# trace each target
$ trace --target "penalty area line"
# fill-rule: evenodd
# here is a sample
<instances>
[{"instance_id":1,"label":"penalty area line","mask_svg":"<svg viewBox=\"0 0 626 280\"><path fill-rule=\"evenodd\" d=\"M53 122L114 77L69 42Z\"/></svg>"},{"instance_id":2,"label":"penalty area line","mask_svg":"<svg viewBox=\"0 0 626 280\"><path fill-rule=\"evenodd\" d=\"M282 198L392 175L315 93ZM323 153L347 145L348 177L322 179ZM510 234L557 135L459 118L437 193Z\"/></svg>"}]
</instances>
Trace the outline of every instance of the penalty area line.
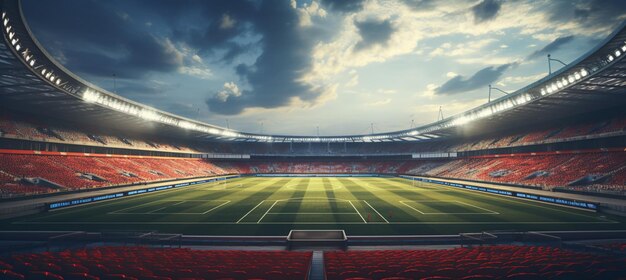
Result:
<instances>
[{"instance_id":1,"label":"penalty area line","mask_svg":"<svg viewBox=\"0 0 626 280\"><path fill-rule=\"evenodd\" d=\"M239 223L247 216L257 208L264 202L266 201L264 200L263 200L260 202L254 207L243 216L235 223L237 224Z\"/></svg>"},{"instance_id":2,"label":"penalty area line","mask_svg":"<svg viewBox=\"0 0 626 280\"><path fill-rule=\"evenodd\" d=\"M350 204L358 214L363 221L363 222L367 224L367 222L361 214L357 209L352 202L353 201L348 201Z\"/></svg>"},{"instance_id":3,"label":"penalty area line","mask_svg":"<svg viewBox=\"0 0 626 280\"><path fill-rule=\"evenodd\" d=\"M389 223L389 221L383 216L371 205L365 200L362 200L374 211L387 223Z\"/></svg>"},{"instance_id":4,"label":"penalty area line","mask_svg":"<svg viewBox=\"0 0 626 280\"><path fill-rule=\"evenodd\" d=\"M277 199L271 206L264 214L257 222L257 224L261 222L262 220L269 212L276 204L278 201Z\"/></svg>"}]
</instances>

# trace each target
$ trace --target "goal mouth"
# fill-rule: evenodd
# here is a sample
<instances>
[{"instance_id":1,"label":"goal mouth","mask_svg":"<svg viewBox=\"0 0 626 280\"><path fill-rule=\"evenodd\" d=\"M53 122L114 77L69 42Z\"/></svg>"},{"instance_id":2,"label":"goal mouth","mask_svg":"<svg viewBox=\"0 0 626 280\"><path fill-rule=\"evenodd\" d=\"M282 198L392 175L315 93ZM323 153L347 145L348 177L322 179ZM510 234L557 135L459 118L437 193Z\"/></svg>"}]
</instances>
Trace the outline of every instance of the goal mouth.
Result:
<instances>
[{"instance_id":1,"label":"goal mouth","mask_svg":"<svg viewBox=\"0 0 626 280\"><path fill-rule=\"evenodd\" d=\"M287 242L343 242L347 241L347 237L344 230L291 230L287 237Z\"/></svg>"}]
</instances>

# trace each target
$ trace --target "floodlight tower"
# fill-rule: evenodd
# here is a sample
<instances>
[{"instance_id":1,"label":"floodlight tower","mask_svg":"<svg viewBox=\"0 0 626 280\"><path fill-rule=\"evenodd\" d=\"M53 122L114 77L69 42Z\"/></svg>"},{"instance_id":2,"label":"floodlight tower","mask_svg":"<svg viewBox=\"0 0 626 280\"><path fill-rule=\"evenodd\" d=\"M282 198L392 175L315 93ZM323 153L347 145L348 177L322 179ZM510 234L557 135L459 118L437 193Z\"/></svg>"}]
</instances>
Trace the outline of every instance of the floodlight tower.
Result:
<instances>
[{"instance_id":1,"label":"floodlight tower","mask_svg":"<svg viewBox=\"0 0 626 280\"><path fill-rule=\"evenodd\" d=\"M489 88L489 92L488 103L490 103L491 99L491 93L492 89L497 90L507 95L511 93L507 92L495 87L492 87L490 83L488 86Z\"/></svg>"},{"instance_id":2,"label":"floodlight tower","mask_svg":"<svg viewBox=\"0 0 626 280\"><path fill-rule=\"evenodd\" d=\"M551 61L555 61L560 63L564 66L566 66L568 65L560 60L551 58L551 56L549 53L547 56L548 61L549 73L550 76L552 74L551 65Z\"/></svg>"}]
</instances>

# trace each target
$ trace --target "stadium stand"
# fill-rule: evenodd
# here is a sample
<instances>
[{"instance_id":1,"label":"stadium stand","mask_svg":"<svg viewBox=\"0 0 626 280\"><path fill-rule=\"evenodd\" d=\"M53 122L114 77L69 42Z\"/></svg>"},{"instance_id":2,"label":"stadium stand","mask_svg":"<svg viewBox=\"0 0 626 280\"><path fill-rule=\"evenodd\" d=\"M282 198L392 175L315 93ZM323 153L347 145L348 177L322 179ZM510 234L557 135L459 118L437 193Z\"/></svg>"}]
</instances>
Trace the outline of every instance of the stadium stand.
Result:
<instances>
[{"instance_id":1,"label":"stadium stand","mask_svg":"<svg viewBox=\"0 0 626 280\"><path fill-rule=\"evenodd\" d=\"M385 161L277 161L215 162L224 170L228 170L233 173L244 174L264 173L287 174L291 173L304 174L405 174L480 181L484 182L503 183L549 190L571 190L591 193L604 192L612 192L616 194L626 194L626 167L626 153L617 151L615 152L590 152L498 155L448 159L424 160L409 161L405 160Z\"/></svg>"},{"instance_id":2,"label":"stadium stand","mask_svg":"<svg viewBox=\"0 0 626 280\"><path fill-rule=\"evenodd\" d=\"M626 152L579 152L575 153L524 154L483 156L449 159L409 160L358 160L304 161L300 160L282 161L211 161L195 158L138 157L108 156L11 154L0 153L0 175L2 196L9 196L55 192L167 180L230 174L253 174L257 173L280 174L404 174L511 184L549 190L574 191L589 193L609 193L621 195L626 194Z\"/></svg>"},{"instance_id":3,"label":"stadium stand","mask_svg":"<svg viewBox=\"0 0 626 280\"><path fill-rule=\"evenodd\" d=\"M155 150L162 151L197 153L195 149L186 146L173 143L164 143L163 140L140 139L136 139L130 136L118 135L109 135L83 128L73 127L66 123L60 125L55 122L45 123L40 121L36 121L16 113L3 112L0 116L0 137L24 140L74 144L79 145L113 147L117 148Z\"/></svg>"},{"instance_id":4,"label":"stadium stand","mask_svg":"<svg viewBox=\"0 0 626 280\"><path fill-rule=\"evenodd\" d=\"M390 280L425 279L560 279L622 279L626 272L626 258L570 251L558 248L534 246L494 246L492 247L462 248L447 250L407 250L361 251L328 251L324 254L326 274L326 279L330 280L359 279L386 279Z\"/></svg>"},{"instance_id":5,"label":"stadium stand","mask_svg":"<svg viewBox=\"0 0 626 280\"><path fill-rule=\"evenodd\" d=\"M151 158L78 156L7 154L0 153L0 193L4 196L45 193L119 185L167 180L220 175L227 174L224 170L204 160L195 158Z\"/></svg>"},{"instance_id":6,"label":"stadium stand","mask_svg":"<svg viewBox=\"0 0 626 280\"><path fill-rule=\"evenodd\" d=\"M16 113L4 112L0 117L0 137L26 140L94 146L114 147L119 148L195 153L205 152L252 154L335 154L343 154L347 153L356 154L405 153L432 151L445 151L449 152L483 150L507 147L525 146L568 141L582 137L595 137L624 134L626 127L626 116L615 116L596 121L590 121L580 124L574 123L565 127L557 126L544 129L532 129L520 132L495 136L487 136L474 140L465 140L459 143L441 142L426 142L418 144L396 143L394 145L371 143L352 144L348 146L340 145L298 145L278 144L271 145L245 144L232 145L227 143L216 143L210 146L202 144L192 143L183 144L151 139L137 139L131 136L117 135L110 135L83 128L69 126L67 123L60 125L55 122L42 123Z\"/></svg>"},{"instance_id":7,"label":"stadium stand","mask_svg":"<svg viewBox=\"0 0 626 280\"><path fill-rule=\"evenodd\" d=\"M307 279L312 255L310 252L270 251L234 251L226 250L218 251L179 249L158 249L142 247L99 247L92 249L56 252L22 254L0 259L0 279L150 279L157 280L178 279L278 279Z\"/></svg>"}]
</instances>

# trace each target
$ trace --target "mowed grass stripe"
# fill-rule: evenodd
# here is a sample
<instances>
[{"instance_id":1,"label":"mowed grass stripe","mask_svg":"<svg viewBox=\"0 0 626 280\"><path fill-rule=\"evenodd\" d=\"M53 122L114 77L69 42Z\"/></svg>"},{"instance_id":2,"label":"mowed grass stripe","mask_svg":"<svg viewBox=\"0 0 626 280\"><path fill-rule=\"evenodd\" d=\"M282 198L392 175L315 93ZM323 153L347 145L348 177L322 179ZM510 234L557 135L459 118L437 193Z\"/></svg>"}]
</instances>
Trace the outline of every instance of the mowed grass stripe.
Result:
<instances>
[{"instance_id":1,"label":"mowed grass stripe","mask_svg":"<svg viewBox=\"0 0 626 280\"><path fill-rule=\"evenodd\" d=\"M27 217L13 219L0 223L0 230L156 230L163 232L198 234L243 235L282 235L295 228L319 229L344 229L351 235L392 234L420 234L453 233L488 230L573 230L626 229L626 218L607 215L610 219L600 217L607 214L582 212L578 210L468 191L426 183L413 185L410 180L394 178L298 177L246 177L229 181L228 186L242 186L206 191L216 185L210 183L104 202ZM415 204L423 213L443 213L423 215L398 201L433 201L438 203ZM463 214L467 212L487 212L487 209L501 214ZM107 214L115 211L130 213L121 215Z\"/></svg>"},{"instance_id":2,"label":"mowed grass stripe","mask_svg":"<svg viewBox=\"0 0 626 280\"><path fill-rule=\"evenodd\" d=\"M404 209L398 202L402 200L410 200L413 198L401 195L389 190L385 190L384 188L374 186L381 180L374 180L371 178L365 178L365 180L360 178L348 178L353 185L353 188L359 190L360 197L364 200L369 200L370 205L374 207L386 215L386 217L381 215L381 218L385 218L385 220L381 219L381 221L411 221L420 220L420 218L415 212L410 209ZM420 195L422 194L416 193L414 195Z\"/></svg>"},{"instance_id":3,"label":"mowed grass stripe","mask_svg":"<svg viewBox=\"0 0 626 280\"><path fill-rule=\"evenodd\" d=\"M508 212L509 215L518 214L523 214L536 213L537 217L546 218L545 210L562 213L565 216L569 216L574 215L586 218L599 219L599 217L588 214L588 212L582 210L567 208L529 201L499 195L484 193L463 189L422 182L424 184L433 185L439 188L443 188L451 190L453 192L446 194L447 193L442 194L438 199L455 199L465 201L475 202L480 205L485 205L498 208L497 212L504 211ZM514 208L517 213L511 213ZM400 178L402 180L411 181L408 179ZM533 208L540 208L538 209L531 209Z\"/></svg>"}]
</instances>

